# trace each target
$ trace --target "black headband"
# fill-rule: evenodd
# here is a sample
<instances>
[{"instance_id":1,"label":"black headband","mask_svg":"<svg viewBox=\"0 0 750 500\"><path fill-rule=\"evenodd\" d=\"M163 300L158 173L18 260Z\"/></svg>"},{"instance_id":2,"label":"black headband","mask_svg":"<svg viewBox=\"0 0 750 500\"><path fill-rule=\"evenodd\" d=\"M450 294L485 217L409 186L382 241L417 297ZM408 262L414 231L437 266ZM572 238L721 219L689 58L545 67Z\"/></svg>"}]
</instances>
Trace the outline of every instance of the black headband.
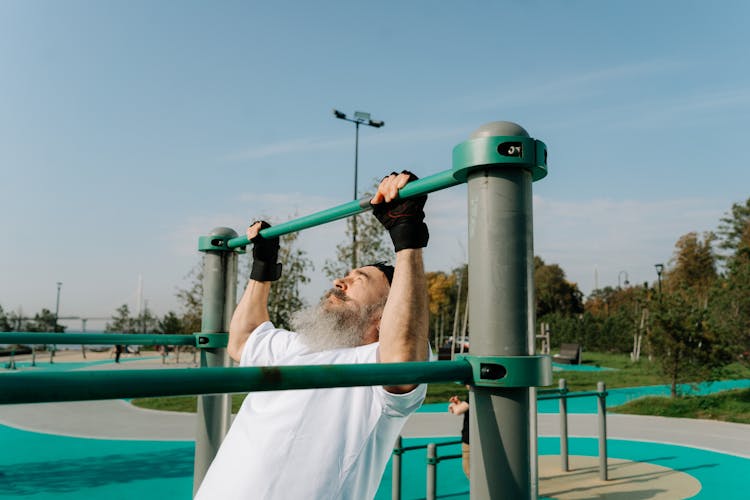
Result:
<instances>
[{"instance_id":1,"label":"black headband","mask_svg":"<svg viewBox=\"0 0 750 500\"><path fill-rule=\"evenodd\" d=\"M369 264L366 267L370 266L378 268L386 277L390 286L391 285L394 272L394 267L388 264L384 261Z\"/></svg>"}]
</instances>

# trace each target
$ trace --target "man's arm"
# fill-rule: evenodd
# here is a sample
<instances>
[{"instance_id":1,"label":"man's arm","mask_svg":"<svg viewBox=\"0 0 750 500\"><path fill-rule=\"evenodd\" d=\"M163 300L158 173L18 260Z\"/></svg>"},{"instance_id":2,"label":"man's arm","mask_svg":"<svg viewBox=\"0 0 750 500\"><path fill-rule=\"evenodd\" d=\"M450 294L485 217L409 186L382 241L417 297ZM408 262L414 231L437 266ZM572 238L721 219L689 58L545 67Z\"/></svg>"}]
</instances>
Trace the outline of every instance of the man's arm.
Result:
<instances>
[{"instance_id":1,"label":"man's arm","mask_svg":"<svg viewBox=\"0 0 750 500\"><path fill-rule=\"evenodd\" d=\"M424 214L422 208L426 199L412 201L410 206L403 207L396 199L399 191L414 175L405 172L397 175L393 174L382 181L376 194L372 201L376 215L390 232L396 251L396 258L394 274L389 294L380 323L379 345L379 362L396 362L423 361L428 359L428 325L429 317L427 288L423 262L422 247L426 246L428 236L426 227L422 221ZM393 393L406 393L414 389L417 385L384 386L387 391ZM376 206L380 203L387 204L380 207ZM395 220L395 224L388 223Z\"/></svg>"},{"instance_id":2,"label":"man's arm","mask_svg":"<svg viewBox=\"0 0 750 500\"><path fill-rule=\"evenodd\" d=\"M230 324L227 350L231 358L239 362L250 334L261 324L270 320L267 306L271 283L280 277L281 268L277 263L279 242L278 238L266 239L259 236L260 230L270 226L265 222L255 222L247 230L247 239L254 242L253 253L254 261L249 282L242 297L233 314Z\"/></svg>"},{"instance_id":3,"label":"man's arm","mask_svg":"<svg viewBox=\"0 0 750 500\"><path fill-rule=\"evenodd\" d=\"M251 333L260 325L270 319L267 307L271 283L255 281L251 279L248 284L242 297L233 314L230 324L227 350L231 358L239 363L246 343Z\"/></svg>"}]
</instances>

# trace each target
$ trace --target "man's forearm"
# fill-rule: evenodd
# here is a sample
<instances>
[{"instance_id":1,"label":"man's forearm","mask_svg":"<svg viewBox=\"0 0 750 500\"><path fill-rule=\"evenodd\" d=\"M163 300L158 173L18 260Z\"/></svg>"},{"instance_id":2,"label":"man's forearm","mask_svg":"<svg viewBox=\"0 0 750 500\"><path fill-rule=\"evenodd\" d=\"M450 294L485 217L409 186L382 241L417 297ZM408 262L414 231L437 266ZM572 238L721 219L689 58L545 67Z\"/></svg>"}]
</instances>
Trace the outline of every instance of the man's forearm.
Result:
<instances>
[{"instance_id":1,"label":"man's forearm","mask_svg":"<svg viewBox=\"0 0 750 500\"><path fill-rule=\"evenodd\" d=\"M235 361L239 362L246 342L252 332L261 324L270 319L267 306L271 283L250 280L240 301L235 310L230 323L228 344L227 349L229 354Z\"/></svg>"},{"instance_id":2,"label":"man's forearm","mask_svg":"<svg viewBox=\"0 0 750 500\"><path fill-rule=\"evenodd\" d=\"M396 253L396 263L391 288L380 324L380 362L424 361L428 358L428 302L426 280L422 257L422 249L404 249Z\"/></svg>"}]
</instances>

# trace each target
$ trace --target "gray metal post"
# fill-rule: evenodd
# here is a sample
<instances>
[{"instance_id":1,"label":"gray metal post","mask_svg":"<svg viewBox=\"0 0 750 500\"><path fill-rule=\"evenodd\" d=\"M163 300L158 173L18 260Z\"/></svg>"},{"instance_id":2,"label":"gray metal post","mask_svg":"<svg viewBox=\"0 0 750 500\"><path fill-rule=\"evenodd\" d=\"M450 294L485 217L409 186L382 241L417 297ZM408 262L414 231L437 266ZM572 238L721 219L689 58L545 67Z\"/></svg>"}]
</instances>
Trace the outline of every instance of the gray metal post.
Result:
<instances>
[{"instance_id":1,"label":"gray metal post","mask_svg":"<svg viewBox=\"0 0 750 500\"><path fill-rule=\"evenodd\" d=\"M530 478L531 488L530 497L535 499L538 498L538 433L537 416L538 412L537 401L537 387L529 387L529 418L530 434L529 438L530 470ZM527 266L527 289L528 331L527 335L528 347L528 352L532 355L536 354L536 303L534 281L534 265ZM533 246L533 238L527 238L527 256L528 262L533 262L534 253ZM533 227L527 227L528 234L533 234ZM533 224L532 218L528 216L527 223Z\"/></svg>"},{"instance_id":2,"label":"gray metal post","mask_svg":"<svg viewBox=\"0 0 750 500\"><path fill-rule=\"evenodd\" d=\"M201 333L216 333L227 332L232 312L236 302L237 254L232 251L222 251L210 250L204 252L203 263L203 303ZM198 397L193 494L197 491L227 432L231 419L231 397L227 394L220 395L203 395ZM200 353L200 367L221 367L228 366L228 356L225 348L203 348ZM234 230L227 228L216 228L211 231L211 236L231 238L238 236Z\"/></svg>"},{"instance_id":3,"label":"gray metal post","mask_svg":"<svg viewBox=\"0 0 750 500\"><path fill-rule=\"evenodd\" d=\"M560 442L561 464L561 469L564 473L569 471L568 448L568 430L567 399L567 384L566 379L562 378L559 381L560 398L559 401L560 427Z\"/></svg>"},{"instance_id":4,"label":"gray metal post","mask_svg":"<svg viewBox=\"0 0 750 500\"><path fill-rule=\"evenodd\" d=\"M402 437L398 435L394 448L394 452L392 458L392 500L401 500L402 456Z\"/></svg>"},{"instance_id":5,"label":"gray metal post","mask_svg":"<svg viewBox=\"0 0 750 500\"><path fill-rule=\"evenodd\" d=\"M437 466L437 462L436 443L429 443L427 446L427 458L426 481L426 500L436 500L437 476L436 468Z\"/></svg>"},{"instance_id":6,"label":"gray metal post","mask_svg":"<svg viewBox=\"0 0 750 500\"><path fill-rule=\"evenodd\" d=\"M471 354L481 356L524 356L529 354L527 337L529 330L529 287L528 268L534 264L529 256L532 222L531 172L519 166L505 165L501 168L487 165L468 172L469 224L469 289L471 345ZM494 388L474 386L470 392L470 439L471 443L470 498L475 499L527 499L532 497L531 474L529 388ZM494 122L483 126L471 135L471 139L498 136L530 136L520 126L506 122Z\"/></svg>"},{"instance_id":7,"label":"gray metal post","mask_svg":"<svg viewBox=\"0 0 750 500\"><path fill-rule=\"evenodd\" d=\"M598 401L599 453L600 479L604 481L608 481L608 469L607 446L606 413L606 386L604 382L597 382L597 392L599 392Z\"/></svg>"}]
</instances>

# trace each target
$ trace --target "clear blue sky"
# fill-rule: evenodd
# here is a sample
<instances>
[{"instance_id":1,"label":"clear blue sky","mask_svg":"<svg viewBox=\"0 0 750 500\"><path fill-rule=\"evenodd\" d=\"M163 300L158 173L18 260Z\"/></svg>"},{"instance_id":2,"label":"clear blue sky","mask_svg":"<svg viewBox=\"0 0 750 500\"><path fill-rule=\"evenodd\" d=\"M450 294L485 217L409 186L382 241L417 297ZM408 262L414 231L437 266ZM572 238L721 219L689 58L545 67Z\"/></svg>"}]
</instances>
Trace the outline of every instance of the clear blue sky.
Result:
<instances>
[{"instance_id":1,"label":"clear blue sky","mask_svg":"<svg viewBox=\"0 0 750 500\"><path fill-rule=\"evenodd\" d=\"M369 111L386 126L360 130L360 188L391 170L408 168L423 176L451 168L451 149L486 121L515 121L549 146L549 177L535 184L535 252L549 263L558 263L586 294L596 286L617 285L619 278L639 283L656 279L653 263L670 261L675 241L685 232L714 230L725 211L750 197L750 170L745 152L750 106L750 3L742 1L559 1L391 2L19 1L0 0L0 228L0 306L29 314L55 306L56 282L62 282L60 315L108 316L123 302L134 308L141 275L144 298L158 315L177 308L175 292L198 259L197 237L220 225L242 231L246 222L262 214L278 222L348 201L352 195L354 126L332 117L331 109ZM427 270L450 270L466 258L466 195L464 187L431 196L427 210L432 239L427 251ZM345 237L342 223L303 232L300 241L318 268L304 295L313 301L327 285L320 269Z\"/></svg>"}]
</instances>

